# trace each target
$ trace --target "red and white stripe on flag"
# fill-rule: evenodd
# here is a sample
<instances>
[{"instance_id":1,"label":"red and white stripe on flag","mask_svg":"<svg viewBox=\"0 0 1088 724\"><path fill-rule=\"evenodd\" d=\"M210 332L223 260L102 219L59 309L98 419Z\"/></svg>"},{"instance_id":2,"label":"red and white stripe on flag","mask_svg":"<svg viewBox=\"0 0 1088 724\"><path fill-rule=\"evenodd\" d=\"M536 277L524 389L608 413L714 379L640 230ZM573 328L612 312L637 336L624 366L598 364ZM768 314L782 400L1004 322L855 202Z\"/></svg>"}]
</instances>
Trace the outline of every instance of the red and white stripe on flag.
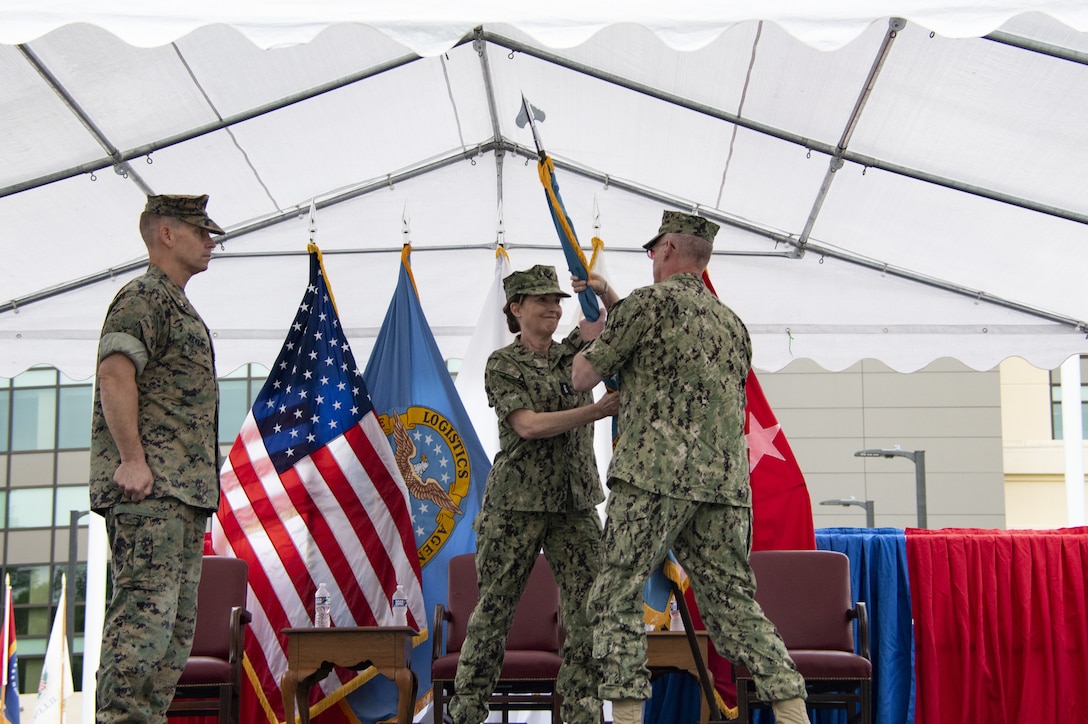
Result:
<instances>
[{"instance_id":1,"label":"red and white stripe on flag","mask_svg":"<svg viewBox=\"0 0 1088 724\"><path fill-rule=\"evenodd\" d=\"M282 628L311 626L314 593L318 583L327 584L334 600L332 618L335 626L366 626L390 623L385 581L398 581L396 561L415 556L414 540L404 538L394 521L409 518L405 488L398 486L388 469L396 469L388 442L373 411L349 431L279 475L264 450L263 441L251 414L246 420L221 474L223 500L212 535L215 552L245 559L249 564L249 608L253 617L246 640L246 654L269 704L282 720L277 683L287 664ZM355 673L336 670L320 684L325 696L333 694ZM425 626L421 604L410 613L409 624L421 631ZM410 600L423 601L417 578L408 585Z\"/></svg>"},{"instance_id":2,"label":"red and white stripe on flag","mask_svg":"<svg viewBox=\"0 0 1088 724\"><path fill-rule=\"evenodd\" d=\"M244 423L220 474L222 500L211 530L214 553L242 558L249 564L247 606L252 616L245 644L248 677L254 687L269 721L284 721L278 683L288 664L282 629L312 626L314 593L323 582L332 594L332 624L338 627L392 625L390 598L399 583L405 589L409 603L408 624L427 637L420 571L406 487L338 319L316 247L311 244L309 284L281 352ZM335 669L311 694L311 714L317 714L343 698L352 688L356 672Z\"/></svg>"}]
</instances>

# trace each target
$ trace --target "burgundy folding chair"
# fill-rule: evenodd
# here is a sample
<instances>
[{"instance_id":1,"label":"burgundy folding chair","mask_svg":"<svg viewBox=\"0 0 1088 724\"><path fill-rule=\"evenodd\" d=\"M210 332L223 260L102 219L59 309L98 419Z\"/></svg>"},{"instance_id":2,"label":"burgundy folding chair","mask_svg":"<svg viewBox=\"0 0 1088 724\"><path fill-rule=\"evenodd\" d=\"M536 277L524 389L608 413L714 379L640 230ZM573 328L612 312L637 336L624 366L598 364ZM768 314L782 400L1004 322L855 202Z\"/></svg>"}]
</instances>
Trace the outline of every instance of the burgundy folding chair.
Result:
<instances>
[{"instance_id":1,"label":"burgundy folding chair","mask_svg":"<svg viewBox=\"0 0 1088 724\"><path fill-rule=\"evenodd\" d=\"M551 710L552 722L560 722L560 698L555 685L561 663L560 649L562 641L560 624L559 591L547 561L541 553L535 563L509 632L500 675L490 699L490 709L502 712L502 722L508 722L510 710ZM445 705L453 693L453 684L469 618L476 604L479 595L474 553L452 557L449 564L447 604L436 604L433 633L432 681L434 702L433 724L441 724ZM445 654L442 653L443 631L445 631Z\"/></svg>"}]
</instances>

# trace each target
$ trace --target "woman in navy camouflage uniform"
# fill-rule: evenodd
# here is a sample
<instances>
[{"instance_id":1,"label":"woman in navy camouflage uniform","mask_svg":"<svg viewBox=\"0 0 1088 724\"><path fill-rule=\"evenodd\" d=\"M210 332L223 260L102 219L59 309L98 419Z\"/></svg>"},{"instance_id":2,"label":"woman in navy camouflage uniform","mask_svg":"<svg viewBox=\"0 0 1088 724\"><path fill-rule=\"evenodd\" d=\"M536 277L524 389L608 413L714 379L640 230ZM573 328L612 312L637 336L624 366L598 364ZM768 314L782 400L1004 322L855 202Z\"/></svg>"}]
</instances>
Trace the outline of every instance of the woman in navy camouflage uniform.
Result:
<instances>
[{"instance_id":1,"label":"woman in navy camouflage uniform","mask_svg":"<svg viewBox=\"0 0 1088 724\"><path fill-rule=\"evenodd\" d=\"M584 323L559 343L552 340L562 315L559 299L570 296L560 290L554 267L539 265L504 278L507 303L504 309L511 332L521 332L513 343L491 354L485 370L487 398L499 418L500 448L488 479L481 511L476 519L479 601L469 621L449 710L456 724L478 724L488 717L488 701L501 668L507 633L539 551L543 548L561 592L561 613L567 630L557 688L563 698L562 719L569 724L599 724L601 708L597 695L599 676L592 655L592 639L585 607L587 595L598 570L602 525L595 507L604 499L592 446L592 422L618 412L618 395L612 391L594 403L592 393L575 391L570 379L572 359L587 341L595 337L603 323Z\"/></svg>"}]
</instances>

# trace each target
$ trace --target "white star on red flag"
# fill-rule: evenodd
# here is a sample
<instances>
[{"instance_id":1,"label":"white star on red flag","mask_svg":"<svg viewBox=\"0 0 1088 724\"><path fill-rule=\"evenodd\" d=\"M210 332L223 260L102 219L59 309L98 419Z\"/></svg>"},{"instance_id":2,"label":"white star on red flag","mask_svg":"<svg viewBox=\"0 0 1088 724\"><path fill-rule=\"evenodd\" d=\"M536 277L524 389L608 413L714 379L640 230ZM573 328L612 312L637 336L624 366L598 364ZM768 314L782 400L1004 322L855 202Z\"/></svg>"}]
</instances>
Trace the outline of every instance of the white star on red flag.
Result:
<instances>
[{"instance_id":1,"label":"white star on red flag","mask_svg":"<svg viewBox=\"0 0 1088 724\"><path fill-rule=\"evenodd\" d=\"M763 457L768 456L781 460L786 459L773 443L780 431L780 425L776 424L767 428L762 427L756 416L749 411L749 431L745 434L748 448L750 470L753 472Z\"/></svg>"}]
</instances>

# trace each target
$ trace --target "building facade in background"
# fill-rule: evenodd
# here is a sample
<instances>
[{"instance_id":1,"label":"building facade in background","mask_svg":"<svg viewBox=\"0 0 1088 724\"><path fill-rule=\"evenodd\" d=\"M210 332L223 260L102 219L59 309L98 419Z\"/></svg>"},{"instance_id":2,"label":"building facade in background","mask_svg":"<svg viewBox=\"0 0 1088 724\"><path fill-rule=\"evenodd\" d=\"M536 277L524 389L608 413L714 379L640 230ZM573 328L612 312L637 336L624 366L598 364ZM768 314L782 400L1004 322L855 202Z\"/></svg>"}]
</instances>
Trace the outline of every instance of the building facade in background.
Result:
<instances>
[{"instance_id":1,"label":"building facade in background","mask_svg":"<svg viewBox=\"0 0 1088 724\"><path fill-rule=\"evenodd\" d=\"M916 525L916 475L912 462L903 458L859 458L853 454L860 449L895 447L926 451L926 492L929 527L1050 528L1066 525L1061 432L1061 402L1056 374L1013 359L990 371L975 372L952 360L941 360L911 375L894 372L879 362L866 360L839 372L828 372L809 362L800 360L775 373L756 373L807 479L816 527L865 526L864 508L820 505L821 500L854 498L873 503L876 526L911 527ZM35 693L63 574L70 570L68 594L74 600L72 662L76 687L81 689L87 528L89 448L92 380L72 380L53 368L41 366L0 382L0 569L12 576L21 693ZM221 379L220 445L228 451L268 372L260 365L248 365ZM70 531L75 516L76 557L69 569ZM1082 359L1082 381L1088 380L1088 362ZM1088 385L1082 385L1082 399L1088 399Z\"/></svg>"}]
</instances>

